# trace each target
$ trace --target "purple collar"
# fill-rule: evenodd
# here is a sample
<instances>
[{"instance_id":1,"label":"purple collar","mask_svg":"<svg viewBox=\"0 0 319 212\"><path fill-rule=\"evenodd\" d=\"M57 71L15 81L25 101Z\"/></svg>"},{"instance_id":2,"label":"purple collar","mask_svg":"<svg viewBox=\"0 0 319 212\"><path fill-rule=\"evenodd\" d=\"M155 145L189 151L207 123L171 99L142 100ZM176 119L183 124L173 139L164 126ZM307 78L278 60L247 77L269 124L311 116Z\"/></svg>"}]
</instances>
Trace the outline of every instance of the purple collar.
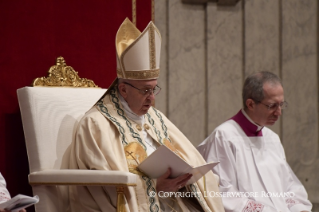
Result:
<instances>
[{"instance_id":1,"label":"purple collar","mask_svg":"<svg viewBox=\"0 0 319 212\"><path fill-rule=\"evenodd\" d=\"M241 109L236 115L231 118L233 120L239 125L248 137L255 137L262 136L262 129L259 131L257 131L258 127L249 121L242 112Z\"/></svg>"}]
</instances>

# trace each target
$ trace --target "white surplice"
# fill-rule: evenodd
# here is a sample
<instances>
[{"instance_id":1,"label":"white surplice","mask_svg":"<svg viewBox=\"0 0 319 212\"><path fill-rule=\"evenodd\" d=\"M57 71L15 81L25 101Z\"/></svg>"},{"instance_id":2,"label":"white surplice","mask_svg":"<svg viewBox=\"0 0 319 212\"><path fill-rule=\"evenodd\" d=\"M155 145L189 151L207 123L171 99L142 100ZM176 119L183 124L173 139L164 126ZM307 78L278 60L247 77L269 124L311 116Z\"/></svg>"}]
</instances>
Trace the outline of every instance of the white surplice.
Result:
<instances>
[{"instance_id":1,"label":"white surplice","mask_svg":"<svg viewBox=\"0 0 319 212\"><path fill-rule=\"evenodd\" d=\"M7 200L11 199L10 195L6 187L6 182L4 178L0 172L0 203L6 202Z\"/></svg>"},{"instance_id":2,"label":"white surplice","mask_svg":"<svg viewBox=\"0 0 319 212\"><path fill-rule=\"evenodd\" d=\"M198 146L198 149L207 162L214 161L221 161L213 170L220 178L220 190L224 206L226 211L236 212L247 211L272 212L276 211L289 212L311 211L312 206L307 197L307 193L303 186L295 175L286 161L284 150L279 138L277 134L265 127L261 128L250 121L244 111L240 111L233 118L225 122L216 128L211 135ZM256 133L261 129L258 135Z\"/></svg>"}]
</instances>

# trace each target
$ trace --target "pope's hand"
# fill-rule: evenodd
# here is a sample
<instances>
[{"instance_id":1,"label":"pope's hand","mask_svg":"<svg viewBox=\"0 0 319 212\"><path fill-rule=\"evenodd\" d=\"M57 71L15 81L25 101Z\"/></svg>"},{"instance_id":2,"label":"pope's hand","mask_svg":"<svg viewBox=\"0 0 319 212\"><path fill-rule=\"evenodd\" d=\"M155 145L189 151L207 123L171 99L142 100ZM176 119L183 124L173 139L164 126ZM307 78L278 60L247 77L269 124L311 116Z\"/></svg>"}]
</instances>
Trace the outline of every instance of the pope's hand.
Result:
<instances>
[{"instance_id":1,"label":"pope's hand","mask_svg":"<svg viewBox=\"0 0 319 212\"><path fill-rule=\"evenodd\" d=\"M174 192L185 186L188 181L192 176L192 174L188 174L188 173L178 177L174 178L169 178L169 177L171 173L171 169L170 168L166 171L167 172L157 179L156 191L159 192L161 191L166 192Z\"/></svg>"}]
</instances>

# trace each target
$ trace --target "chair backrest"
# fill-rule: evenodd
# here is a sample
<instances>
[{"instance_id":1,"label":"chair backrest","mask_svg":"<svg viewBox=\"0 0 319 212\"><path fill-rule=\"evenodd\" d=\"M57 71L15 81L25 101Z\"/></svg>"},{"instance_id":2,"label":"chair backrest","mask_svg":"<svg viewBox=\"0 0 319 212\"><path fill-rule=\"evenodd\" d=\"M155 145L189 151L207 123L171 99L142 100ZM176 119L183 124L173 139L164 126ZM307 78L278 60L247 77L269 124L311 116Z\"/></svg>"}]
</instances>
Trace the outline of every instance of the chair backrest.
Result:
<instances>
[{"instance_id":1,"label":"chair backrest","mask_svg":"<svg viewBox=\"0 0 319 212\"><path fill-rule=\"evenodd\" d=\"M21 113L27 151L29 163L30 173L51 169L68 169L69 148L74 136L77 124L85 113L93 106L106 91L106 89L92 88L49 87L25 87L17 90L19 104ZM32 186L34 195L40 196L40 202L34 206L37 212L45 212L66 211L69 203L68 190L68 186Z\"/></svg>"},{"instance_id":2,"label":"chair backrest","mask_svg":"<svg viewBox=\"0 0 319 212\"><path fill-rule=\"evenodd\" d=\"M81 118L96 102L105 92L107 89L89 88L47 87L25 87L17 90L25 137L26 144L29 162L30 173L47 169L59 169L68 168L63 164L67 163L68 157L68 147L69 147L75 132L75 127Z\"/></svg>"}]
</instances>

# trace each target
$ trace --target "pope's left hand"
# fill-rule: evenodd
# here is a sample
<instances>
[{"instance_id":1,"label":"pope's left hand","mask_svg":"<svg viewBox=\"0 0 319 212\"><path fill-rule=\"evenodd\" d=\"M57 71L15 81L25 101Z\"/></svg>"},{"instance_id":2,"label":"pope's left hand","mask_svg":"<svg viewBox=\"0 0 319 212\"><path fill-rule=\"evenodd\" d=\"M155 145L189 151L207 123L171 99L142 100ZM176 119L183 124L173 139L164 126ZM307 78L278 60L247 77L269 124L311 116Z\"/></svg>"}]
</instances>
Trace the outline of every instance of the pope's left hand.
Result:
<instances>
[{"instance_id":1,"label":"pope's left hand","mask_svg":"<svg viewBox=\"0 0 319 212\"><path fill-rule=\"evenodd\" d=\"M188 181L192 176L192 174L188 174L188 173L178 177L171 179L173 178L169 178L169 177L171 173L171 169L169 168L164 175L163 175L157 179L157 183L156 188L157 192L163 191L164 192L175 192L179 190L181 188L185 186Z\"/></svg>"}]
</instances>

